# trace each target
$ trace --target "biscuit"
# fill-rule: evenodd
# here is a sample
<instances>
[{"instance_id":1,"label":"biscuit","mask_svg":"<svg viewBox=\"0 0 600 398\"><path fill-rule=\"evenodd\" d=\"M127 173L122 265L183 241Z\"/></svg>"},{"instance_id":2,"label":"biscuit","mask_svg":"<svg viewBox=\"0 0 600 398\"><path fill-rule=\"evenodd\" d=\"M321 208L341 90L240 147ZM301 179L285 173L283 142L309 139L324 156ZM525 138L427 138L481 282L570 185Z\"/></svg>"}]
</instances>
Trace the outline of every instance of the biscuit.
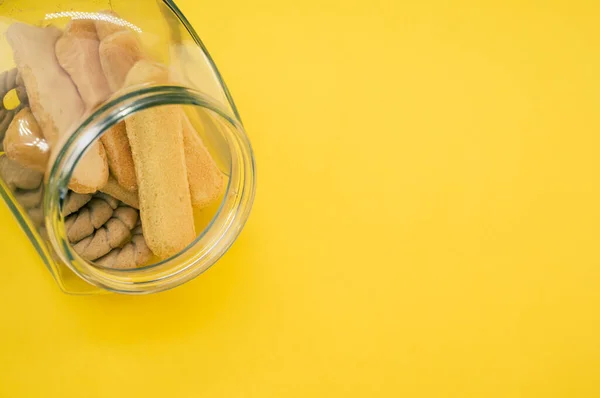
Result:
<instances>
[{"instance_id":1,"label":"biscuit","mask_svg":"<svg viewBox=\"0 0 600 398\"><path fill-rule=\"evenodd\" d=\"M113 33L106 37L100 42L99 53L102 68L110 89L114 92L122 88L128 73L135 63L144 58L143 49L135 33L126 30Z\"/></svg>"},{"instance_id":2,"label":"biscuit","mask_svg":"<svg viewBox=\"0 0 600 398\"><path fill-rule=\"evenodd\" d=\"M72 80L59 64L55 52L55 46L62 33L59 29L52 27L42 28L20 23L12 23L7 30L6 37L13 51L13 56L28 95L31 110L51 148L51 159L55 158L64 143L68 140L68 136L79 123L84 111L84 104ZM75 169L69 187L80 194L93 192L106 183L108 176L108 168L104 151L100 143L93 143Z\"/></svg>"},{"instance_id":3,"label":"biscuit","mask_svg":"<svg viewBox=\"0 0 600 398\"><path fill-rule=\"evenodd\" d=\"M3 143L5 153L11 159L26 167L42 172L46 171L49 155L49 147L38 124L29 108L25 108L17 113L6 131Z\"/></svg>"},{"instance_id":4,"label":"biscuit","mask_svg":"<svg viewBox=\"0 0 600 398\"><path fill-rule=\"evenodd\" d=\"M100 42L96 33L94 22L89 20L72 20L67 26L62 36L56 43L55 48L56 56L62 68L68 73L75 84L81 97L85 104L88 110L104 101L110 96L111 92L100 62L99 51Z\"/></svg>"},{"instance_id":5,"label":"biscuit","mask_svg":"<svg viewBox=\"0 0 600 398\"><path fill-rule=\"evenodd\" d=\"M196 235L184 153L181 110L176 106L164 106L147 109L126 118L126 127L136 171L142 224L147 245L155 255L164 258L174 255L183 249L195 239ZM150 82L160 83L168 81L168 72L164 66L147 61L140 61L128 72L125 87Z\"/></svg>"},{"instance_id":6,"label":"biscuit","mask_svg":"<svg viewBox=\"0 0 600 398\"><path fill-rule=\"evenodd\" d=\"M138 195L137 191L130 191L120 186L116 180L113 176L109 176L107 183L100 189L100 191L115 198L132 207L139 209L139 202Z\"/></svg>"},{"instance_id":7,"label":"biscuit","mask_svg":"<svg viewBox=\"0 0 600 398\"><path fill-rule=\"evenodd\" d=\"M203 208L209 205L217 199L221 194L224 187L225 177L214 161L197 132L194 128L186 114L182 112L183 133L186 164L189 185L192 203L195 208Z\"/></svg>"},{"instance_id":8,"label":"biscuit","mask_svg":"<svg viewBox=\"0 0 600 398\"><path fill-rule=\"evenodd\" d=\"M128 190L133 192L137 190L137 186L135 170L130 146L127 135L125 122L121 122L111 127L101 138L106 152L109 168L111 173L115 178L120 186Z\"/></svg>"}]
</instances>

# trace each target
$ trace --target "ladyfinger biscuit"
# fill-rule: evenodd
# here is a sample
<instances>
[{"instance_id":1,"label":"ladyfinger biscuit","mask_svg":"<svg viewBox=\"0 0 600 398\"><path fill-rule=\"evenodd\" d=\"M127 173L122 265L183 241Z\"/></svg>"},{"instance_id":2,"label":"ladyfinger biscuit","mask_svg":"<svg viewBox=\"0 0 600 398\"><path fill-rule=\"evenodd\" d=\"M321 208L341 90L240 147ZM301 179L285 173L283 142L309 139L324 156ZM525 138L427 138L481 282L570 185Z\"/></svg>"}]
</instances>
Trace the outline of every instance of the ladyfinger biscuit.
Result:
<instances>
[{"instance_id":1,"label":"ladyfinger biscuit","mask_svg":"<svg viewBox=\"0 0 600 398\"><path fill-rule=\"evenodd\" d=\"M137 209L139 209L139 202L138 195L137 191L130 191L120 186L116 180L113 176L109 176L107 183L100 189L100 191L115 198L128 205Z\"/></svg>"},{"instance_id":2,"label":"ladyfinger biscuit","mask_svg":"<svg viewBox=\"0 0 600 398\"><path fill-rule=\"evenodd\" d=\"M100 42L96 33L94 22L90 20L72 20L67 26L62 36L57 42L55 48L56 56L63 69L66 70L75 84L88 110L104 101L110 96L111 92L101 66L99 54L99 48Z\"/></svg>"},{"instance_id":3,"label":"ladyfinger biscuit","mask_svg":"<svg viewBox=\"0 0 600 398\"><path fill-rule=\"evenodd\" d=\"M144 58L143 49L135 33L128 31L119 31L106 37L100 42L99 53L101 64L110 89L114 92L122 88L128 73L135 63Z\"/></svg>"},{"instance_id":4,"label":"ladyfinger biscuit","mask_svg":"<svg viewBox=\"0 0 600 398\"><path fill-rule=\"evenodd\" d=\"M57 42L55 48L57 58L62 67L67 71L76 85L81 96L87 108L90 109L106 100L110 96L111 92L101 66L99 54L99 41L93 20L72 20L67 26L63 35ZM71 184L73 189L79 192L93 192L106 183L107 173L102 173L102 182L89 189L77 186L78 178ZM108 163L100 168L104 171L108 170L109 152L104 157L102 153L107 151L103 148L104 140L99 143L93 145L99 147L90 149L90 153L99 152L101 157ZM83 160L83 164L93 162L89 157L95 156L86 154L87 158ZM111 154L113 160L115 148L111 146ZM112 140L108 139L107 143L112 144Z\"/></svg>"},{"instance_id":5,"label":"ladyfinger biscuit","mask_svg":"<svg viewBox=\"0 0 600 398\"><path fill-rule=\"evenodd\" d=\"M69 137L68 136L78 124L84 112L84 104L74 84L68 74L61 67L56 57L55 50L56 43L62 34L60 30L52 27L42 28L20 23L12 23L5 34L13 52L14 59L26 88L32 113L42 129L43 134L51 149L51 157L53 160ZM90 148L75 169L69 187L79 193L87 193L96 191L99 187L105 184L108 177L108 169L105 155L100 143L95 143Z\"/></svg>"},{"instance_id":6,"label":"ladyfinger biscuit","mask_svg":"<svg viewBox=\"0 0 600 398\"><path fill-rule=\"evenodd\" d=\"M182 121L184 144L184 150L187 173L192 203L196 208L203 208L209 205L220 196L223 190L225 178L223 174L219 169L198 134L185 114L179 107L173 107L173 109L182 114ZM158 64L154 64L155 67L164 70L160 75L151 73L146 75L141 75L136 77L138 83L168 83L168 73L164 66ZM138 72L142 74L146 72L142 71Z\"/></svg>"},{"instance_id":7,"label":"ladyfinger biscuit","mask_svg":"<svg viewBox=\"0 0 600 398\"><path fill-rule=\"evenodd\" d=\"M104 146L99 142L95 142L83 156L75 168L69 184L69 188L78 193L93 193L97 191L106 184L109 174Z\"/></svg>"},{"instance_id":8,"label":"ladyfinger biscuit","mask_svg":"<svg viewBox=\"0 0 600 398\"><path fill-rule=\"evenodd\" d=\"M47 166L49 155L49 148L48 144L44 138L40 128L29 108L25 108L16 114L13 120L7 130L3 142L4 150L7 156L24 166L37 170L41 172L45 172Z\"/></svg>"},{"instance_id":9,"label":"ladyfinger biscuit","mask_svg":"<svg viewBox=\"0 0 600 398\"><path fill-rule=\"evenodd\" d=\"M201 138L195 130L186 114L182 111L182 115L184 146L187 173L192 203L194 207L201 208L208 206L220 196L223 190L225 179L223 173L219 169L204 144Z\"/></svg>"},{"instance_id":10,"label":"ladyfinger biscuit","mask_svg":"<svg viewBox=\"0 0 600 398\"><path fill-rule=\"evenodd\" d=\"M106 100L110 96L111 91L101 65L99 53L99 42L94 22L90 20L74 20L69 23L63 35L56 44L56 53L61 66L69 73L76 85L88 109ZM102 136L101 141L105 148L109 169L116 178L120 185L132 191L136 189L135 173L130 149L125 130L125 123L119 123L108 131Z\"/></svg>"},{"instance_id":11,"label":"ladyfinger biscuit","mask_svg":"<svg viewBox=\"0 0 600 398\"><path fill-rule=\"evenodd\" d=\"M126 118L127 133L131 147L137 178L141 218L148 246L156 256L165 258L175 254L192 242L196 238L191 200L187 175L183 142L181 110L175 106L164 106L147 109ZM140 61L128 72L125 87L150 82L168 82L168 73L165 67L148 61Z\"/></svg>"},{"instance_id":12,"label":"ladyfinger biscuit","mask_svg":"<svg viewBox=\"0 0 600 398\"><path fill-rule=\"evenodd\" d=\"M137 190L137 186L135 170L129 142L127 135L125 122L121 122L111 127L100 139L106 151L110 172L115 178L120 186L128 190L133 192Z\"/></svg>"},{"instance_id":13,"label":"ladyfinger biscuit","mask_svg":"<svg viewBox=\"0 0 600 398\"><path fill-rule=\"evenodd\" d=\"M75 192L82 194L94 193L106 184L109 174L108 165L105 151L101 142L94 142L88 148L76 165L72 174L68 187ZM55 160L61 149L66 143L71 136L65 133L58 141L51 151L49 165L53 165Z\"/></svg>"},{"instance_id":14,"label":"ladyfinger biscuit","mask_svg":"<svg viewBox=\"0 0 600 398\"><path fill-rule=\"evenodd\" d=\"M32 112L39 124L48 143L53 146L61 135L65 133L77 123L84 111L84 105L73 82L57 61L55 53L55 44L62 34L60 30L54 27L42 28L20 23L12 23L6 31L6 38L12 49L14 59L24 82L27 92Z\"/></svg>"}]
</instances>

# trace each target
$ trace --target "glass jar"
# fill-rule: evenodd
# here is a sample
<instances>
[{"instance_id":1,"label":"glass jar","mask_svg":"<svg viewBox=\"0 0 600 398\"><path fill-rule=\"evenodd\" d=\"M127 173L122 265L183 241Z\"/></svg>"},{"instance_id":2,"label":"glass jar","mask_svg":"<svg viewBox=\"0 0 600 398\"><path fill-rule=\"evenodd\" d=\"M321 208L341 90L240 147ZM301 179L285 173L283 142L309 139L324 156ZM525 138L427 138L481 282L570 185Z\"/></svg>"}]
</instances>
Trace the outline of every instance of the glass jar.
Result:
<instances>
[{"instance_id":1,"label":"glass jar","mask_svg":"<svg viewBox=\"0 0 600 398\"><path fill-rule=\"evenodd\" d=\"M207 270L227 251L241 231L251 209L255 190L255 168L252 150L233 101L204 45L177 6L170 0L43 1L7 0L0 2L0 53L0 83L0 134L5 145L0 160L0 193L63 291L77 295L109 291L132 294L153 293L178 286ZM132 60L128 43L110 53L108 43L120 43L118 35L134 41L138 57ZM120 128L121 145L115 153L114 138ZM112 73L128 63L125 74ZM125 231L121 234L114 232L111 222ZM110 88L98 96L98 85ZM102 183L87 184L97 177ZM119 159L125 153L129 163ZM106 83L94 83L105 77ZM122 172L129 167L133 174Z\"/></svg>"}]
</instances>

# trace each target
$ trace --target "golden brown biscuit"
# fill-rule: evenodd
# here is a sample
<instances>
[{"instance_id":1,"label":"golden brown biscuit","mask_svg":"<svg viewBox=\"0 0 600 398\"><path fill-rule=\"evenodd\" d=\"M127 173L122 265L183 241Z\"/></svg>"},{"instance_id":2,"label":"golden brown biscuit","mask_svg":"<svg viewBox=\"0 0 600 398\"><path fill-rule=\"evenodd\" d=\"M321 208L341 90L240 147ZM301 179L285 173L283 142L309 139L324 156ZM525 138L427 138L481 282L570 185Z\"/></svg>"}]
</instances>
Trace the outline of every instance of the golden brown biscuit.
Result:
<instances>
[{"instance_id":1,"label":"golden brown biscuit","mask_svg":"<svg viewBox=\"0 0 600 398\"><path fill-rule=\"evenodd\" d=\"M225 178L223 174L219 169L205 146L201 138L195 130L186 114L182 111L183 134L186 165L192 203L195 207L200 208L208 206L220 196L223 190Z\"/></svg>"},{"instance_id":2,"label":"golden brown biscuit","mask_svg":"<svg viewBox=\"0 0 600 398\"><path fill-rule=\"evenodd\" d=\"M6 37L13 51L14 59L26 88L32 113L39 124L46 140L51 148L51 161L55 158L60 150L80 121L84 111L84 104L74 84L69 76L58 63L55 52L55 46L62 33L59 29L52 27L42 28L20 23L14 23L7 28ZM79 193L95 192L99 187L105 184L108 177L108 168L104 151L100 143L95 143L89 149L75 169L69 187Z\"/></svg>"},{"instance_id":3,"label":"golden brown biscuit","mask_svg":"<svg viewBox=\"0 0 600 398\"><path fill-rule=\"evenodd\" d=\"M115 178L120 186L128 190L133 192L137 190L137 186L135 170L129 142L127 135L125 122L121 122L111 127L100 139L106 151L110 172Z\"/></svg>"},{"instance_id":4,"label":"golden brown biscuit","mask_svg":"<svg viewBox=\"0 0 600 398\"><path fill-rule=\"evenodd\" d=\"M46 170L50 151L49 146L45 139L39 126L29 108L24 108L16 115L7 130L3 142L4 150L7 156L24 166L43 172Z\"/></svg>"},{"instance_id":5,"label":"golden brown biscuit","mask_svg":"<svg viewBox=\"0 0 600 398\"><path fill-rule=\"evenodd\" d=\"M164 106L147 109L126 118L126 127L136 171L141 218L147 244L154 254L162 258L170 257L182 250L195 239L196 235L184 153L183 142L181 109L175 106ZM125 85L126 87L149 82L168 82L168 72L164 66L147 61L138 61L128 74Z\"/></svg>"},{"instance_id":6,"label":"golden brown biscuit","mask_svg":"<svg viewBox=\"0 0 600 398\"><path fill-rule=\"evenodd\" d=\"M100 42L96 33L93 21L87 20L71 20L62 36L57 42L55 47L56 55L60 65L68 73L75 84L88 110L104 101L110 96L111 92L100 62L99 51Z\"/></svg>"},{"instance_id":7,"label":"golden brown biscuit","mask_svg":"<svg viewBox=\"0 0 600 398\"><path fill-rule=\"evenodd\" d=\"M135 63L144 58L143 49L135 33L127 30L114 33L104 38L100 43L99 52L101 64L110 89L114 92L122 88L128 73Z\"/></svg>"},{"instance_id":8,"label":"golden brown biscuit","mask_svg":"<svg viewBox=\"0 0 600 398\"><path fill-rule=\"evenodd\" d=\"M137 191L130 191L120 186L116 180L113 176L109 176L108 180L104 187L101 188L100 191L113 197L134 208L139 209L139 202L138 195Z\"/></svg>"},{"instance_id":9,"label":"golden brown biscuit","mask_svg":"<svg viewBox=\"0 0 600 398\"><path fill-rule=\"evenodd\" d=\"M82 194L95 193L107 183L109 173L107 160L105 151L101 142L95 142L91 144L75 166L68 188L76 192ZM69 134L64 134L51 150L49 165L53 165L57 155L70 137Z\"/></svg>"},{"instance_id":10,"label":"golden brown biscuit","mask_svg":"<svg viewBox=\"0 0 600 398\"><path fill-rule=\"evenodd\" d=\"M85 20L75 20L70 22L65 32L56 45L56 54L61 65L70 75L74 81L88 109L104 101L110 96L111 92L100 62L99 49L100 44L93 21ZM104 146L110 171L116 178L120 185L132 191L136 189L135 173L130 149L125 130L125 123L119 123L102 136L101 141Z\"/></svg>"}]
</instances>

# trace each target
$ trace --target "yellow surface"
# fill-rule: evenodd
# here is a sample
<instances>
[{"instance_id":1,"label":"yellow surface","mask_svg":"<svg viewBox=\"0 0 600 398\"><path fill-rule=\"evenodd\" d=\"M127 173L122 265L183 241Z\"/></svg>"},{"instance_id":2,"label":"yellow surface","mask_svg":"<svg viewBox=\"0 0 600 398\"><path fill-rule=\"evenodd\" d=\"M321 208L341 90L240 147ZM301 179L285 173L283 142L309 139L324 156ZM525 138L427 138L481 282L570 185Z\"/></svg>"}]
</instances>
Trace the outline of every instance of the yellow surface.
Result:
<instances>
[{"instance_id":1,"label":"yellow surface","mask_svg":"<svg viewBox=\"0 0 600 398\"><path fill-rule=\"evenodd\" d=\"M0 334L0 397L600 397L600 182L600 118L600 26L598 1L326 1L181 1L181 6L207 44L232 91L256 150L260 180L254 212L238 242L215 268L182 288L150 297L72 297L61 294L5 207L0 207L2 271Z\"/></svg>"}]
</instances>

